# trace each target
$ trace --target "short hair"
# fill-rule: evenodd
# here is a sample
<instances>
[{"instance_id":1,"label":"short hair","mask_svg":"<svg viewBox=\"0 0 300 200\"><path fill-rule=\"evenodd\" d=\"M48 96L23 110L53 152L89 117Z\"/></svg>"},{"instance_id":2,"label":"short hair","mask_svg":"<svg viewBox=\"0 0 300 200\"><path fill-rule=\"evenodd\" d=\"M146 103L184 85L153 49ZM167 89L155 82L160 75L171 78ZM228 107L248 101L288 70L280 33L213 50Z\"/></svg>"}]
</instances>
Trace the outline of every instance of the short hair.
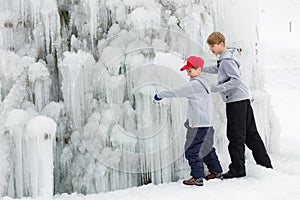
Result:
<instances>
[{"instance_id":1,"label":"short hair","mask_svg":"<svg viewBox=\"0 0 300 200\"><path fill-rule=\"evenodd\" d=\"M214 32L212 33L208 36L208 37L206 42L210 45L219 44L222 42L223 42L225 46L225 37L222 33L218 32Z\"/></svg>"}]
</instances>

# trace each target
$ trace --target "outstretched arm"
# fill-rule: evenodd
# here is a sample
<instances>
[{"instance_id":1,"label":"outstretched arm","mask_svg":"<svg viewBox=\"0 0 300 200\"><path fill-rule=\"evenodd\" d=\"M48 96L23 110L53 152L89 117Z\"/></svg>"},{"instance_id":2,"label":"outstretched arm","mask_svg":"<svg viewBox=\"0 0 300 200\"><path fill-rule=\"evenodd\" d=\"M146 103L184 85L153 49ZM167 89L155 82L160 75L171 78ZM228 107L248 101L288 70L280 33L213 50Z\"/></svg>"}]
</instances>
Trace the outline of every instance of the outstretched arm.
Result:
<instances>
[{"instance_id":1,"label":"outstretched arm","mask_svg":"<svg viewBox=\"0 0 300 200\"><path fill-rule=\"evenodd\" d=\"M195 95L195 85L193 84L198 84L194 81L191 81L184 86L180 88L176 89L166 90L158 93L157 96L159 98L165 98L182 97L191 97Z\"/></svg>"}]
</instances>

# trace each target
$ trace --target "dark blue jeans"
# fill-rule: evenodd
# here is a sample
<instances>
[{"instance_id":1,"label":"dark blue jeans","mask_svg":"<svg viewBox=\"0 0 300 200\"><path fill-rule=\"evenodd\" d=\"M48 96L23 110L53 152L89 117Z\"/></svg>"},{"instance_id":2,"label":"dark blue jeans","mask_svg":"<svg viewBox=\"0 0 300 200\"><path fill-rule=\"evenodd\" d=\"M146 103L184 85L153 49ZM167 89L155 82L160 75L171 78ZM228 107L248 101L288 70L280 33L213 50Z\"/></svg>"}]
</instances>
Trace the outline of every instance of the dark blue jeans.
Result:
<instances>
[{"instance_id":1,"label":"dark blue jeans","mask_svg":"<svg viewBox=\"0 0 300 200\"><path fill-rule=\"evenodd\" d=\"M214 131L213 127L202 127L200 128L188 128L186 137L185 148L185 156L191 168L191 173L189 174L193 177L198 178L204 177L204 163L206 164L210 172L220 173L222 172L222 168L219 161L214 148L213 147L214 135Z\"/></svg>"}]
</instances>

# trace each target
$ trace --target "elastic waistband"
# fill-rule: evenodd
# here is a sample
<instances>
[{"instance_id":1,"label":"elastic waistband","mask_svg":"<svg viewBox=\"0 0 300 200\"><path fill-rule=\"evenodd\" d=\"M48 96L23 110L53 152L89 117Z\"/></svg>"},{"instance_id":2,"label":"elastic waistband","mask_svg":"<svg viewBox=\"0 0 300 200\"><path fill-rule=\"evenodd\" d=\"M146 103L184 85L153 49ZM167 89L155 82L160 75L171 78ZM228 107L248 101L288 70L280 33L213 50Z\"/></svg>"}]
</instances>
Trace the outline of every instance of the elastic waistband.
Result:
<instances>
[{"instance_id":1,"label":"elastic waistband","mask_svg":"<svg viewBox=\"0 0 300 200\"><path fill-rule=\"evenodd\" d=\"M240 104L238 103L249 102L250 104L250 99L247 99L243 100L237 101L226 103L226 105Z\"/></svg>"}]
</instances>

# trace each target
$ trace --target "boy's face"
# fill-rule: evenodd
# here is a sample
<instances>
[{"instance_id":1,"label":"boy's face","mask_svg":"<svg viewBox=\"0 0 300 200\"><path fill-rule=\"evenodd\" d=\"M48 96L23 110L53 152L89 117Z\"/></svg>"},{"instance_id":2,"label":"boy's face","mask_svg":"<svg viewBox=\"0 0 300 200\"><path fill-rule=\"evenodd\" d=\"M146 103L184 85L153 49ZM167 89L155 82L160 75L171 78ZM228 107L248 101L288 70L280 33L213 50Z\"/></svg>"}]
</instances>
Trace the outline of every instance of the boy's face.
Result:
<instances>
[{"instance_id":1,"label":"boy's face","mask_svg":"<svg viewBox=\"0 0 300 200\"><path fill-rule=\"evenodd\" d=\"M191 78L193 78L199 75L200 74L200 70L198 67L197 69L193 68L188 68L190 69L186 69L187 75Z\"/></svg>"},{"instance_id":2,"label":"boy's face","mask_svg":"<svg viewBox=\"0 0 300 200\"><path fill-rule=\"evenodd\" d=\"M223 42L219 43L221 44L216 44L210 45L209 43L210 50L212 53L216 55L219 54L223 53L225 49L225 46Z\"/></svg>"}]
</instances>

